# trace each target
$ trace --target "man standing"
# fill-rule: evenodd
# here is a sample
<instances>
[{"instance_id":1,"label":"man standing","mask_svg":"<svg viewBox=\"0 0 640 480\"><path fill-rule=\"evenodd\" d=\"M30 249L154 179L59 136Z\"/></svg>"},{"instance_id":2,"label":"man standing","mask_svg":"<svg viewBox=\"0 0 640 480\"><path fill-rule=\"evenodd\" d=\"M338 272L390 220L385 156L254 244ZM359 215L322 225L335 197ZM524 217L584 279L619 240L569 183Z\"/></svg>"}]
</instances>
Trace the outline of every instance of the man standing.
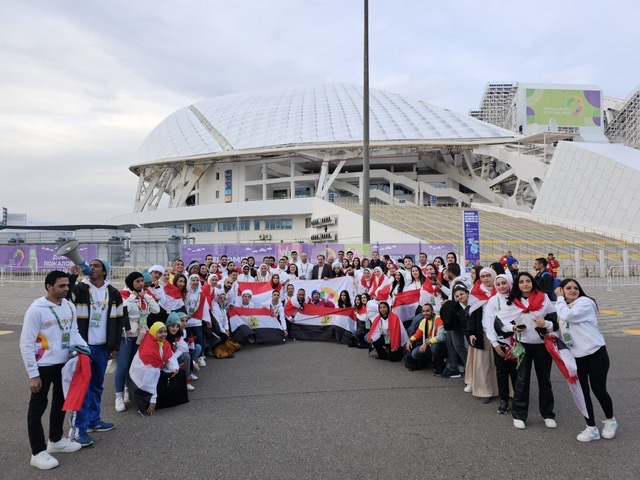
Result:
<instances>
[{"instance_id":1,"label":"man standing","mask_svg":"<svg viewBox=\"0 0 640 480\"><path fill-rule=\"evenodd\" d=\"M50 453L67 453L74 452L82 448L80 444L63 436L64 413L63 406L65 401L62 384L62 368L69 359L72 346L88 346L78 331L76 308L67 298L69 291L69 279L66 273L54 270L46 276L45 283L47 295L34 301L26 312L20 340L20 348L24 364L28 375L31 394L27 417L28 436L32 452L30 463L34 467L44 470L55 468L60 464ZM45 444L45 437L41 419L46 409L48 392L53 385L52 401L49 422L49 442Z\"/></svg>"},{"instance_id":2,"label":"man standing","mask_svg":"<svg viewBox=\"0 0 640 480\"><path fill-rule=\"evenodd\" d=\"M91 274L72 288L72 299L76 306L78 315L78 330L89 346L92 358L91 367L91 380L81 410L75 415L74 424L76 441L84 447L93 446L94 440L87 432L103 432L111 430L116 426L112 423L102 421L100 417L101 398L108 359L114 359L118 350L125 321L123 310L123 302L120 292L110 284L107 278L110 272L110 265L106 260L94 259L89 264L92 269ZM74 276L70 279L74 282L77 277Z\"/></svg>"},{"instance_id":3,"label":"man standing","mask_svg":"<svg viewBox=\"0 0 640 480\"><path fill-rule=\"evenodd\" d=\"M332 278L332 271L331 266L325 263L325 256L321 254L317 256L318 264L313 267L311 275L312 280Z\"/></svg>"},{"instance_id":4,"label":"man standing","mask_svg":"<svg viewBox=\"0 0 640 480\"><path fill-rule=\"evenodd\" d=\"M547 259L547 269L554 279L559 277L558 276L559 272L560 264L556 257L555 257L553 253L549 253Z\"/></svg>"},{"instance_id":5,"label":"man standing","mask_svg":"<svg viewBox=\"0 0 640 480\"><path fill-rule=\"evenodd\" d=\"M287 327L288 335L291 340L295 341L296 339L292 334L292 327L295 322L295 317L297 313L304 310L304 305L309 302L304 289L300 288L297 292L295 297L289 299L289 300L285 305L284 311Z\"/></svg>"},{"instance_id":6,"label":"man standing","mask_svg":"<svg viewBox=\"0 0 640 480\"><path fill-rule=\"evenodd\" d=\"M427 255L424 253L419 253L418 260L418 266L421 270L423 274L423 275L427 276L426 270L427 264Z\"/></svg>"},{"instance_id":7,"label":"man standing","mask_svg":"<svg viewBox=\"0 0 640 480\"><path fill-rule=\"evenodd\" d=\"M213 263L213 257L211 254L207 254L205 258L205 264L207 268L207 270L208 272L210 267Z\"/></svg>"},{"instance_id":8,"label":"man standing","mask_svg":"<svg viewBox=\"0 0 640 480\"><path fill-rule=\"evenodd\" d=\"M380 259L379 252L375 251L371 255L372 257L369 264L369 268L372 270L376 267L380 267L385 273L386 269L386 264Z\"/></svg>"},{"instance_id":9,"label":"man standing","mask_svg":"<svg viewBox=\"0 0 640 480\"><path fill-rule=\"evenodd\" d=\"M311 279L311 275L313 267L313 265L308 261L308 257L307 253L302 252L300 255L300 262L297 264L298 268L298 278L301 280L307 280Z\"/></svg>"},{"instance_id":10,"label":"man standing","mask_svg":"<svg viewBox=\"0 0 640 480\"><path fill-rule=\"evenodd\" d=\"M289 264L295 264L297 265L299 261L298 254L298 252L294 250L291 253L291 258Z\"/></svg>"}]
</instances>

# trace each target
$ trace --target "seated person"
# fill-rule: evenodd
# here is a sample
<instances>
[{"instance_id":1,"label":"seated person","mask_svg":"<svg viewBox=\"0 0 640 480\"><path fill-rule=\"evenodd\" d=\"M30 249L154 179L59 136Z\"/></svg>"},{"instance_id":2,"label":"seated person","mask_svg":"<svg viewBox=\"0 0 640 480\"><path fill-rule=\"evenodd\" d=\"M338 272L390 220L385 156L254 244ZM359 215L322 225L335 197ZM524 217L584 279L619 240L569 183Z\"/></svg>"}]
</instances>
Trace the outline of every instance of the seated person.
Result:
<instances>
[{"instance_id":1,"label":"seated person","mask_svg":"<svg viewBox=\"0 0 640 480\"><path fill-rule=\"evenodd\" d=\"M404 327L398 316L391 311L388 303L384 301L379 303L378 310L379 314L373 321L367 340L376 351L379 359L393 361L400 361L403 357L403 346L408 341L408 336Z\"/></svg>"},{"instance_id":2,"label":"seated person","mask_svg":"<svg viewBox=\"0 0 640 480\"><path fill-rule=\"evenodd\" d=\"M443 372L445 367L446 347L446 337L443 320L440 317L435 315L433 308L430 304L425 304L422 308L422 319L414 334L410 337L405 346L407 350L411 353L412 358L417 361L417 367L421 368L425 366L435 357L435 364L434 373L439 374Z\"/></svg>"},{"instance_id":3,"label":"seated person","mask_svg":"<svg viewBox=\"0 0 640 480\"><path fill-rule=\"evenodd\" d=\"M187 390L192 391L195 389L191 383L192 380L197 380L198 378L193 371L198 372L200 367L197 361L200 355L201 349L201 345L194 342L191 343L192 349L188 343L184 340L185 330L180 326L183 321L186 329L187 315L181 312L172 312L168 317L165 323L167 330L167 340L170 344L175 357L176 357L178 364L184 368L187 384Z\"/></svg>"},{"instance_id":4,"label":"seated person","mask_svg":"<svg viewBox=\"0 0 640 480\"><path fill-rule=\"evenodd\" d=\"M179 366L170 344L167 340L167 327L160 322L156 322L150 327L133 359L129 372L132 385L130 389L133 393L134 402L143 416L145 412L151 415L155 414L156 408L164 408L187 402L186 378L184 372L180 370Z\"/></svg>"}]
</instances>

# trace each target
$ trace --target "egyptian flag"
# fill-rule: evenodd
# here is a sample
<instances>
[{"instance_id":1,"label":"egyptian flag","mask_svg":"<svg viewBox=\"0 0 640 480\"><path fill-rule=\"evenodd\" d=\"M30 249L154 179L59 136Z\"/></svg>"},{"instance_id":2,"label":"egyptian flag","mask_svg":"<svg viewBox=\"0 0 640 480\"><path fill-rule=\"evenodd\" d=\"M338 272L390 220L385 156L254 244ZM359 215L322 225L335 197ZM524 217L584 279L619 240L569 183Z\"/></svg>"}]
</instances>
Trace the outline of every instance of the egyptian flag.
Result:
<instances>
[{"instance_id":1,"label":"egyptian flag","mask_svg":"<svg viewBox=\"0 0 640 480\"><path fill-rule=\"evenodd\" d=\"M282 343L284 332L279 321L273 314L270 309L264 308L250 308L232 307L227 311L231 330L234 340L239 342L253 338L258 343Z\"/></svg>"},{"instance_id":2,"label":"egyptian flag","mask_svg":"<svg viewBox=\"0 0 640 480\"><path fill-rule=\"evenodd\" d=\"M482 307L487 303L489 299L497 293L495 286L489 292L480 280L476 281L471 290L469 296L469 314Z\"/></svg>"},{"instance_id":3,"label":"egyptian flag","mask_svg":"<svg viewBox=\"0 0 640 480\"><path fill-rule=\"evenodd\" d=\"M414 290L404 291L396 295L393 303L392 312L398 316L402 322L415 318L417 308L420 304L420 290Z\"/></svg>"},{"instance_id":4,"label":"egyptian flag","mask_svg":"<svg viewBox=\"0 0 640 480\"><path fill-rule=\"evenodd\" d=\"M183 294L181 289L171 283L167 283L164 288L166 295L174 299L183 299Z\"/></svg>"},{"instance_id":5,"label":"egyptian flag","mask_svg":"<svg viewBox=\"0 0 640 480\"><path fill-rule=\"evenodd\" d=\"M568 383L568 386L578 409L586 419L589 417L583 392L578 378L576 361L571 352L560 338L552 334L547 334L544 338L545 348L551 356Z\"/></svg>"},{"instance_id":6,"label":"egyptian flag","mask_svg":"<svg viewBox=\"0 0 640 480\"><path fill-rule=\"evenodd\" d=\"M291 336L303 340L315 340L324 341L336 339L338 342L347 344L352 335L356 330L356 322L353 308L331 308L313 305L314 304L305 304L303 310L298 311L295 315L295 321L291 326Z\"/></svg>"},{"instance_id":7,"label":"egyptian flag","mask_svg":"<svg viewBox=\"0 0 640 480\"><path fill-rule=\"evenodd\" d=\"M379 302L388 301L389 299L392 288L392 280L388 277L383 274L378 277L372 275L372 285L369 291L370 296L378 300Z\"/></svg>"},{"instance_id":8,"label":"egyptian flag","mask_svg":"<svg viewBox=\"0 0 640 480\"><path fill-rule=\"evenodd\" d=\"M70 359L65 365L62 370L62 384L65 400L62 411L80 411L91 379L91 374L90 357L85 354L78 354Z\"/></svg>"},{"instance_id":9,"label":"egyptian flag","mask_svg":"<svg viewBox=\"0 0 640 480\"><path fill-rule=\"evenodd\" d=\"M251 301L255 305L262 305L263 303L271 301L273 289L270 282L238 282L238 295L240 298L245 290L249 290L253 293Z\"/></svg>"}]
</instances>

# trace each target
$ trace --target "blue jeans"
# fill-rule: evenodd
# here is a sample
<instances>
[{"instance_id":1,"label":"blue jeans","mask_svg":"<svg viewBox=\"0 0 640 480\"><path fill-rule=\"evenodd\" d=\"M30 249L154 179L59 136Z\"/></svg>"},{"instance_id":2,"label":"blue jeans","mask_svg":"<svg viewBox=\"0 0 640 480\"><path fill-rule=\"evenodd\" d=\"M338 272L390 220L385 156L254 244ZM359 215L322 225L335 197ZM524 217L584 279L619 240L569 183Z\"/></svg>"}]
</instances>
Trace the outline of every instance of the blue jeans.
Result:
<instances>
[{"instance_id":1,"label":"blue jeans","mask_svg":"<svg viewBox=\"0 0 640 480\"><path fill-rule=\"evenodd\" d=\"M442 342L429 345L424 353L420 351L420 347L415 347L411 352L411 356L423 366L425 366L431 361L432 357L435 357L435 369L440 371L444 370L445 359L446 355L446 347L443 342Z\"/></svg>"},{"instance_id":2,"label":"blue jeans","mask_svg":"<svg viewBox=\"0 0 640 480\"><path fill-rule=\"evenodd\" d=\"M201 348L201 352L204 351L205 345L204 330L202 325L198 326L188 326L186 330L187 330L187 337L196 336L197 338L196 342Z\"/></svg>"},{"instance_id":3,"label":"blue jeans","mask_svg":"<svg viewBox=\"0 0 640 480\"><path fill-rule=\"evenodd\" d=\"M115 394L123 393L126 385L130 366L138 348L137 342L137 337L122 337L120 344L120 349L117 354L117 364L115 374Z\"/></svg>"},{"instance_id":4,"label":"blue jeans","mask_svg":"<svg viewBox=\"0 0 640 480\"><path fill-rule=\"evenodd\" d=\"M190 349L190 357L192 362L197 362L198 358L202 357L203 356L202 351L202 347L199 343L195 343L194 345L194 349Z\"/></svg>"},{"instance_id":5,"label":"blue jeans","mask_svg":"<svg viewBox=\"0 0 640 480\"><path fill-rule=\"evenodd\" d=\"M86 434L89 427L100 423L101 396L103 392L103 385L109 354L109 350L107 344L101 345L89 345L91 352L91 378L81 410L75 415L74 426L77 430L77 435L80 436Z\"/></svg>"}]
</instances>

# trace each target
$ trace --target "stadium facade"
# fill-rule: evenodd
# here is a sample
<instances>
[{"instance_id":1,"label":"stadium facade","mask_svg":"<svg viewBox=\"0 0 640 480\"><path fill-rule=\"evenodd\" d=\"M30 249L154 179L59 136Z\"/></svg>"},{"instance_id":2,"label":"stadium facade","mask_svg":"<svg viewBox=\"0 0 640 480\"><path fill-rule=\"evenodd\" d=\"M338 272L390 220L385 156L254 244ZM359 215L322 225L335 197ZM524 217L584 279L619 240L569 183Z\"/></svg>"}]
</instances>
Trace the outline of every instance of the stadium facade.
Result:
<instances>
[{"instance_id":1,"label":"stadium facade","mask_svg":"<svg viewBox=\"0 0 640 480\"><path fill-rule=\"evenodd\" d=\"M255 242L361 242L361 216L339 205L362 202L362 89L346 83L264 92L227 95L197 102L170 115L147 136L129 169L139 177L133 212L107 220L110 224L176 228L193 237L196 243ZM619 105L603 114L606 99L596 86L529 85L506 83L488 85L480 109L464 115L421 101L376 89L371 90L370 103L370 197L373 202L392 205L457 205L480 204L592 225L597 228L640 233L640 197L635 186L640 185L640 150L608 142L604 128L609 114L608 132L624 109ZM379 222L372 222L372 238L407 242L424 241L415 234L400 232ZM618 135L638 127L637 119L615 128Z\"/></svg>"}]
</instances>

